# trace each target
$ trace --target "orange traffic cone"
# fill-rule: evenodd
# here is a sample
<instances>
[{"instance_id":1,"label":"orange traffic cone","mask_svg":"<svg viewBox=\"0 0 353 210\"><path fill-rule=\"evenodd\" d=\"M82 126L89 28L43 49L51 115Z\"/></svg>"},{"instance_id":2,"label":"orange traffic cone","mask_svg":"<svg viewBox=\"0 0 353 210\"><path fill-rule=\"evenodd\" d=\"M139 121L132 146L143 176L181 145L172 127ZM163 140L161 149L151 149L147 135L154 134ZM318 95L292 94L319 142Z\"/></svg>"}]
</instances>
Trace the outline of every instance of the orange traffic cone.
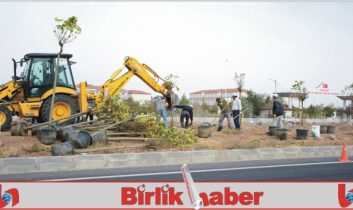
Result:
<instances>
[{"instance_id":1,"label":"orange traffic cone","mask_svg":"<svg viewBox=\"0 0 353 210\"><path fill-rule=\"evenodd\" d=\"M342 152L340 162L351 162L348 158L348 154L346 144L344 143L342 148Z\"/></svg>"}]
</instances>

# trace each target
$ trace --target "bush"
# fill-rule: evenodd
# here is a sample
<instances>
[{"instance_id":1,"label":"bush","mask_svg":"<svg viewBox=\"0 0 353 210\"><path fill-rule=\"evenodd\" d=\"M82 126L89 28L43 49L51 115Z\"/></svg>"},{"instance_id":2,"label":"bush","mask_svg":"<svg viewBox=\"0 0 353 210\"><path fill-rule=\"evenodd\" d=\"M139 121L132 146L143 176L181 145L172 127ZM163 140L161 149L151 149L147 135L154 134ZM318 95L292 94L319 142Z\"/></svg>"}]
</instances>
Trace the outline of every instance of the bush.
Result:
<instances>
[{"instance_id":1,"label":"bush","mask_svg":"<svg viewBox=\"0 0 353 210\"><path fill-rule=\"evenodd\" d=\"M109 97L111 98L107 98L102 105L98 108L97 115L98 117L114 119L112 120L116 121L121 121L126 120L129 116L131 112L131 109L126 104L126 103L121 100L120 97Z\"/></svg>"},{"instance_id":2,"label":"bush","mask_svg":"<svg viewBox=\"0 0 353 210\"><path fill-rule=\"evenodd\" d=\"M155 120L155 116L151 114L148 115L138 116L137 115L135 122L137 127L142 126L144 126L146 134L147 137L152 138L156 140L156 143L167 143L173 146L179 147L179 148L183 149L187 148L196 142L196 139L194 131L190 129L182 129L182 130L175 128L165 128L163 124Z\"/></svg>"},{"instance_id":3,"label":"bush","mask_svg":"<svg viewBox=\"0 0 353 210\"><path fill-rule=\"evenodd\" d=\"M130 108L130 109L132 113L137 114L144 114L151 113L155 112L154 103L153 105L152 101L146 101L142 103L135 101L131 98L128 99L123 102Z\"/></svg>"}]
</instances>

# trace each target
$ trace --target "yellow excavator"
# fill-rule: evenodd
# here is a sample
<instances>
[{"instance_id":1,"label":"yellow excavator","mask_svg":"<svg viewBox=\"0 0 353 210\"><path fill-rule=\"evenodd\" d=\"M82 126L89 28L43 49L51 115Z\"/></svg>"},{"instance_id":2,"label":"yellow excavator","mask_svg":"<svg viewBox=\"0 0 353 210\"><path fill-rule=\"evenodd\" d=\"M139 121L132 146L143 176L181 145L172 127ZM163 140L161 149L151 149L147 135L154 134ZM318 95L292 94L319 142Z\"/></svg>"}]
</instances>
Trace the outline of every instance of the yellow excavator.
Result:
<instances>
[{"instance_id":1,"label":"yellow excavator","mask_svg":"<svg viewBox=\"0 0 353 210\"><path fill-rule=\"evenodd\" d=\"M32 122L45 122L49 120L50 110L50 104L53 92L54 70L55 62L57 58L57 54L47 53L33 53L25 55L19 62L13 59L14 69L14 74L12 81L0 86L0 122L1 130L6 130L10 128L13 116L18 116L22 118L32 118ZM99 107L107 97L116 96L134 75L138 77L155 91L162 94L167 100L169 108L172 106L172 90L167 86L165 86L165 82L158 74L145 64L141 63L134 58L128 56L124 60L124 67L116 70L106 82L102 85L98 94L92 94L87 91L87 82L80 82L80 91L77 91L71 67L75 62L70 61L72 54L62 54L59 63L56 93L52 119L57 120L63 119L80 112L85 112L91 108ZM22 73L17 77L17 67L18 63L23 69ZM125 66L127 71L122 74Z\"/></svg>"}]
</instances>

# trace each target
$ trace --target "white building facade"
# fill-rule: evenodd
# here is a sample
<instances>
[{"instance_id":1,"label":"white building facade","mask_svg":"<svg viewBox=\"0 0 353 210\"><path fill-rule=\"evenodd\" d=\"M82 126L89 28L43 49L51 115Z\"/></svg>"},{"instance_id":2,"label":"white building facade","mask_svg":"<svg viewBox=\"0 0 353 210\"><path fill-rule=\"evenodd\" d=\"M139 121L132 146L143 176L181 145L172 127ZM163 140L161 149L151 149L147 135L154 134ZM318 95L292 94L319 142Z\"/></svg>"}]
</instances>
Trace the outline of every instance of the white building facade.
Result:
<instances>
[{"instance_id":1,"label":"white building facade","mask_svg":"<svg viewBox=\"0 0 353 210\"><path fill-rule=\"evenodd\" d=\"M126 100L130 98L137 102L142 103L146 102L147 101L151 101L152 97L153 96L149 93L139 90L126 90L122 89L119 94L122 100ZM100 91L99 91L101 87L99 86L88 84L87 85L87 91L91 93L98 94L99 94ZM80 89L80 85L76 85L76 89L79 93Z\"/></svg>"},{"instance_id":2,"label":"white building facade","mask_svg":"<svg viewBox=\"0 0 353 210\"><path fill-rule=\"evenodd\" d=\"M121 90L120 93L121 98L124 100L130 99L130 98L134 101L141 103L143 103L147 101L151 101L152 97L153 96L149 93L139 90Z\"/></svg>"},{"instance_id":3,"label":"white building facade","mask_svg":"<svg viewBox=\"0 0 353 210\"><path fill-rule=\"evenodd\" d=\"M214 89L202 90L191 93L190 94L190 99L189 99L191 103L195 103L202 104L204 103L208 105L215 105L216 103L216 98L222 98L229 99L231 98L233 94L235 94L239 96L239 92L238 89L234 88L230 88L226 89ZM243 97L247 97L247 90L243 89L242 88L241 95Z\"/></svg>"}]
</instances>

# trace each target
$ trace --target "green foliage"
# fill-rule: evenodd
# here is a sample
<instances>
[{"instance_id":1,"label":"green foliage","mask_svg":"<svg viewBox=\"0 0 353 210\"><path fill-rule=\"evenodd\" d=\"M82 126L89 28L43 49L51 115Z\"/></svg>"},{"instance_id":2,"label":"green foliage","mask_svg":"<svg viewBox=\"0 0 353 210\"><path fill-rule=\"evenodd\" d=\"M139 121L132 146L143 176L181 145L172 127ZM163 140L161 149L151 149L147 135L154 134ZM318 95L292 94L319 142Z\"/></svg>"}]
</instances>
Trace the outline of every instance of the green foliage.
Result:
<instances>
[{"instance_id":1,"label":"green foliage","mask_svg":"<svg viewBox=\"0 0 353 210\"><path fill-rule=\"evenodd\" d=\"M121 100L120 97L109 97L111 98L107 98L102 105L98 108L97 115L99 117L104 117L112 119L117 122L120 121L122 121L128 119L129 115L130 115L131 111L130 107L126 105L126 103Z\"/></svg>"},{"instance_id":2,"label":"green foliage","mask_svg":"<svg viewBox=\"0 0 353 210\"><path fill-rule=\"evenodd\" d=\"M299 98L299 100L303 101L307 98L307 94L305 93L305 89L306 90L304 86L303 86L305 82L303 81L295 81L293 85L292 86L292 90L296 92L296 93L300 93Z\"/></svg>"},{"instance_id":3,"label":"green foliage","mask_svg":"<svg viewBox=\"0 0 353 210\"><path fill-rule=\"evenodd\" d=\"M254 107L252 103L250 102L252 101L247 100L247 98L242 97L241 100L241 102L243 109L247 108L247 111L245 112L243 112L243 116L246 117L252 117L250 116L254 115Z\"/></svg>"},{"instance_id":4,"label":"green foliage","mask_svg":"<svg viewBox=\"0 0 353 210\"><path fill-rule=\"evenodd\" d=\"M334 112L336 111L336 110L332 104L330 105L325 106L323 105L311 105L307 108L304 108L303 111L306 117L311 118L325 118L332 117ZM300 114L301 110L297 107L293 107L293 116L296 117L300 117Z\"/></svg>"},{"instance_id":5,"label":"green foliage","mask_svg":"<svg viewBox=\"0 0 353 210\"><path fill-rule=\"evenodd\" d=\"M308 108L304 109L304 112L308 117L313 118L317 118L321 117L322 112L321 111L320 107L318 106L316 106L310 105Z\"/></svg>"},{"instance_id":6,"label":"green foliage","mask_svg":"<svg viewBox=\"0 0 353 210\"><path fill-rule=\"evenodd\" d=\"M334 105L322 106L324 105L319 105L313 106L315 105L310 105L309 107L304 109L304 113L310 118L320 118L331 117L333 114L335 110L333 106Z\"/></svg>"},{"instance_id":7,"label":"green foliage","mask_svg":"<svg viewBox=\"0 0 353 210\"><path fill-rule=\"evenodd\" d=\"M298 97L301 103L301 126L304 126L304 121L303 104L304 100L307 98L307 94L305 92L305 87L303 87L304 83L304 81L295 81L293 85L292 86L292 90L293 90L298 93L299 93L299 96Z\"/></svg>"},{"instance_id":8,"label":"green foliage","mask_svg":"<svg viewBox=\"0 0 353 210\"><path fill-rule=\"evenodd\" d=\"M132 113L137 114L146 114L155 112L155 109L153 104L152 101L146 101L142 103L135 101L131 98L129 98L123 102L127 103L126 104L130 109Z\"/></svg>"},{"instance_id":9,"label":"green foliage","mask_svg":"<svg viewBox=\"0 0 353 210\"><path fill-rule=\"evenodd\" d=\"M260 110L266 103L266 95L262 94L255 93L254 91L250 90L247 93L247 97L241 102L245 102L243 103L247 105L242 107L248 107L250 108L249 113L257 116L260 114Z\"/></svg>"},{"instance_id":10,"label":"green foliage","mask_svg":"<svg viewBox=\"0 0 353 210\"><path fill-rule=\"evenodd\" d=\"M78 20L77 17L73 16L65 20L60 18L55 18L55 20L56 24L54 29L54 33L58 41L60 48L57 58L55 69L53 85L53 92L50 109L49 127L53 126L52 125L52 116L55 98L57 82L59 64L61 53L63 52L63 48L66 43L70 43L76 39L77 35L81 33L81 29L79 25L77 24Z\"/></svg>"},{"instance_id":11,"label":"green foliage","mask_svg":"<svg viewBox=\"0 0 353 210\"><path fill-rule=\"evenodd\" d=\"M295 117L300 117L301 110L297 107L293 107L292 110L292 115Z\"/></svg>"},{"instance_id":12,"label":"green foliage","mask_svg":"<svg viewBox=\"0 0 353 210\"><path fill-rule=\"evenodd\" d=\"M179 130L175 128L164 128L163 130L158 133L153 137L158 138L162 141L165 141L174 146L176 146L182 149L188 148L188 147L196 142L196 139L194 131L189 129L185 129Z\"/></svg>"},{"instance_id":13,"label":"green foliage","mask_svg":"<svg viewBox=\"0 0 353 210\"><path fill-rule=\"evenodd\" d=\"M62 46L66 43L72 42L76 38L78 34L80 34L82 29L81 28L78 24L78 18L74 16L68 18L67 19L55 18L56 26L55 24L54 32L56 36L60 46Z\"/></svg>"},{"instance_id":14,"label":"green foliage","mask_svg":"<svg viewBox=\"0 0 353 210\"><path fill-rule=\"evenodd\" d=\"M265 101L266 105L267 103L271 103L271 97L269 96L267 96Z\"/></svg>"},{"instance_id":15,"label":"green foliage","mask_svg":"<svg viewBox=\"0 0 353 210\"><path fill-rule=\"evenodd\" d=\"M216 114L218 111L218 107L215 103L215 105L209 105L205 103L204 102L201 106L204 111L211 114Z\"/></svg>"},{"instance_id":16,"label":"green foliage","mask_svg":"<svg viewBox=\"0 0 353 210\"><path fill-rule=\"evenodd\" d=\"M33 143L33 144L29 150L29 151L34 153L39 152L49 152L51 151L51 147L49 146L44 145L38 142L37 142Z\"/></svg>"},{"instance_id":17,"label":"green foliage","mask_svg":"<svg viewBox=\"0 0 353 210\"><path fill-rule=\"evenodd\" d=\"M217 115L218 110L218 106L215 104L213 105L209 105L205 103L201 104L197 103L192 103L194 112L194 116L209 117L213 117L216 113Z\"/></svg>"},{"instance_id":18,"label":"green foliage","mask_svg":"<svg viewBox=\"0 0 353 210\"><path fill-rule=\"evenodd\" d=\"M334 109L333 105L329 105L324 107L323 106L322 113L323 111L323 116L326 117L332 117L335 111L335 107Z\"/></svg>"},{"instance_id":19,"label":"green foliage","mask_svg":"<svg viewBox=\"0 0 353 210\"><path fill-rule=\"evenodd\" d=\"M190 103L188 98L187 98L185 94L183 94L181 99L180 102L181 105L188 105Z\"/></svg>"},{"instance_id":20,"label":"green foliage","mask_svg":"<svg viewBox=\"0 0 353 210\"><path fill-rule=\"evenodd\" d=\"M179 148L184 149L190 146L196 142L195 132L191 129L183 129L169 128L165 128L163 124L155 120L155 115L151 114L147 114L149 115L137 116L135 122L140 125L144 126L145 131L144 132L146 133L147 137L151 138L156 139L157 143L166 143Z\"/></svg>"},{"instance_id":21,"label":"green foliage","mask_svg":"<svg viewBox=\"0 0 353 210\"><path fill-rule=\"evenodd\" d=\"M179 88L176 84L178 83L176 82L179 77L176 75L170 74L168 75L164 78L164 82L163 85L167 90L171 90L175 88L175 89L179 90Z\"/></svg>"},{"instance_id":22,"label":"green foliage","mask_svg":"<svg viewBox=\"0 0 353 210\"><path fill-rule=\"evenodd\" d=\"M306 82L302 81L295 81L293 85L292 86L292 90L296 91L297 92L302 93L303 91L303 84Z\"/></svg>"}]
</instances>

